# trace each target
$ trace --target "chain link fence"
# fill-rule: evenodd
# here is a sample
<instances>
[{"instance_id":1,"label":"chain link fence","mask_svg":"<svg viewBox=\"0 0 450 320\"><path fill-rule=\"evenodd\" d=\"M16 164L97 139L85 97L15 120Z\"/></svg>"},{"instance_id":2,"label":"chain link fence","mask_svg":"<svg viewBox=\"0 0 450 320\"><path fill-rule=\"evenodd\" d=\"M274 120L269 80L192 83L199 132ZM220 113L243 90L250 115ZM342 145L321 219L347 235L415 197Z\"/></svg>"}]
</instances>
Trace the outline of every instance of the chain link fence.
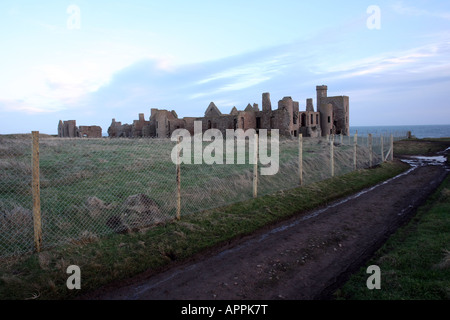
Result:
<instances>
[{"instance_id":1,"label":"chain link fence","mask_svg":"<svg viewBox=\"0 0 450 320\"><path fill-rule=\"evenodd\" d=\"M274 175L255 175L255 165L250 163L253 155L246 146L245 151L245 164L200 164L180 164L178 168L170 157L177 143L168 139L130 139L40 138L38 142L38 161L36 165L36 146L29 135L21 138L0 137L0 257L18 255L67 243L73 243L100 238L109 234L133 232L204 210L227 205L282 190L293 188L347 173L355 170L377 165L392 155L391 145L393 140L403 139L406 135L398 135L391 140L386 136L369 137L339 136L316 138L279 138L279 171ZM257 172L261 169L260 163Z\"/></svg>"}]
</instances>

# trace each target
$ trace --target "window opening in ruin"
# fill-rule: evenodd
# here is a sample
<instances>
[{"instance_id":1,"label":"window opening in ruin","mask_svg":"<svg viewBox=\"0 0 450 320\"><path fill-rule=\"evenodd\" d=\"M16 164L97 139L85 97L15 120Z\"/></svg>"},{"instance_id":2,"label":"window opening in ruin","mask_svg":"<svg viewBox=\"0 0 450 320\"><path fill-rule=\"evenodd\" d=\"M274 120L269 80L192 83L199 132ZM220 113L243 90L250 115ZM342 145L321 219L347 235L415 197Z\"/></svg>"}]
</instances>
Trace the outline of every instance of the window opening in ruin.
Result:
<instances>
[{"instance_id":1,"label":"window opening in ruin","mask_svg":"<svg viewBox=\"0 0 450 320\"><path fill-rule=\"evenodd\" d=\"M256 129L260 129L261 127L261 119L262 118L258 117L256 119Z\"/></svg>"},{"instance_id":2,"label":"window opening in ruin","mask_svg":"<svg viewBox=\"0 0 450 320\"><path fill-rule=\"evenodd\" d=\"M310 122L311 126L314 122L313 119L314 121L313 117L313 114L311 114L310 116L310 120L311 124Z\"/></svg>"},{"instance_id":3,"label":"window opening in ruin","mask_svg":"<svg viewBox=\"0 0 450 320\"><path fill-rule=\"evenodd\" d=\"M316 115L316 124L320 123L319 122L319 117L317 113Z\"/></svg>"},{"instance_id":4,"label":"window opening in ruin","mask_svg":"<svg viewBox=\"0 0 450 320\"><path fill-rule=\"evenodd\" d=\"M233 123L233 129L236 130L237 128L237 120L238 119L234 118Z\"/></svg>"},{"instance_id":5,"label":"window opening in ruin","mask_svg":"<svg viewBox=\"0 0 450 320\"><path fill-rule=\"evenodd\" d=\"M208 120L208 129L211 129L212 125L211 127L211 122L212 121Z\"/></svg>"},{"instance_id":6,"label":"window opening in ruin","mask_svg":"<svg viewBox=\"0 0 450 320\"><path fill-rule=\"evenodd\" d=\"M328 123L332 122L331 121L331 117L329 115L328 117Z\"/></svg>"},{"instance_id":7,"label":"window opening in ruin","mask_svg":"<svg viewBox=\"0 0 450 320\"><path fill-rule=\"evenodd\" d=\"M294 137L297 137L297 130L294 130Z\"/></svg>"},{"instance_id":8,"label":"window opening in ruin","mask_svg":"<svg viewBox=\"0 0 450 320\"><path fill-rule=\"evenodd\" d=\"M303 113L301 116L301 126L306 126L306 115Z\"/></svg>"},{"instance_id":9,"label":"window opening in ruin","mask_svg":"<svg viewBox=\"0 0 450 320\"><path fill-rule=\"evenodd\" d=\"M244 118L242 117L241 119L242 129L245 129L244 122Z\"/></svg>"}]
</instances>

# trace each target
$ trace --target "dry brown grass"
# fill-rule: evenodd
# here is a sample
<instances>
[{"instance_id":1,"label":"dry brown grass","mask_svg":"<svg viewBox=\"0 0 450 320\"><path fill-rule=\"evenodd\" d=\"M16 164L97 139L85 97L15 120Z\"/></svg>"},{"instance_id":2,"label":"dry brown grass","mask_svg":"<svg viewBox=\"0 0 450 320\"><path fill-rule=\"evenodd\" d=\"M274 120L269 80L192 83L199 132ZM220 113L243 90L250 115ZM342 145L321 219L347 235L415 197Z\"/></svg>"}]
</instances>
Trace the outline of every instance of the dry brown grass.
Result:
<instances>
[{"instance_id":1,"label":"dry brown grass","mask_svg":"<svg viewBox=\"0 0 450 320\"><path fill-rule=\"evenodd\" d=\"M450 250L446 249L442 251L444 256L439 264L436 265L436 268L441 269L446 269L450 268Z\"/></svg>"}]
</instances>

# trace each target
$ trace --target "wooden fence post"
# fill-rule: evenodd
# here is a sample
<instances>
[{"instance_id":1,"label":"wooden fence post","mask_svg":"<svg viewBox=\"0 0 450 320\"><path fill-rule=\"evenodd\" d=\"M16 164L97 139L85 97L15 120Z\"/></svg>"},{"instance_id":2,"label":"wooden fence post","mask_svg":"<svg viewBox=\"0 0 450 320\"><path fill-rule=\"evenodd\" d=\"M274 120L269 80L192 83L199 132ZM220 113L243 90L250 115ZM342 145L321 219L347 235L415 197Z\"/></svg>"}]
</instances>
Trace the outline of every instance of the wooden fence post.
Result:
<instances>
[{"instance_id":1,"label":"wooden fence post","mask_svg":"<svg viewBox=\"0 0 450 320\"><path fill-rule=\"evenodd\" d=\"M299 134L299 181L300 187L303 183L303 138L302 134Z\"/></svg>"},{"instance_id":2,"label":"wooden fence post","mask_svg":"<svg viewBox=\"0 0 450 320\"><path fill-rule=\"evenodd\" d=\"M394 139L392 133L390 136L390 161L393 161L394 159Z\"/></svg>"},{"instance_id":3,"label":"wooden fence post","mask_svg":"<svg viewBox=\"0 0 450 320\"><path fill-rule=\"evenodd\" d=\"M176 173L177 193L177 207L176 216L177 220L181 220L181 167L180 158L181 148L180 146L181 138L179 135L177 145L177 154Z\"/></svg>"},{"instance_id":4,"label":"wooden fence post","mask_svg":"<svg viewBox=\"0 0 450 320\"><path fill-rule=\"evenodd\" d=\"M373 165L373 145L372 134L368 134L369 151L369 167L372 167Z\"/></svg>"},{"instance_id":5,"label":"wooden fence post","mask_svg":"<svg viewBox=\"0 0 450 320\"><path fill-rule=\"evenodd\" d=\"M254 144L254 153L253 157L254 161L253 178L253 197L255 198L257 197L258 181L258 134L255 134Z\"/></svg>"},{"instance_id":6,"label":"wooden fence post","mask_svg":"<svg viewBox=\"0 0 450 320\"><path fill-rule=\"evenodd\" d=\"M331 177L334 177L334 136L333 134L329 143L330 143L330 169Z\"/></svg>"},{"instance_id":7,"label":"wooden fence post","mask_svg":"<svg viewBox=\"0 0 450 320\"><path fill-rule=\"evenodd\" d=\"M382 133L380 137L381 153L381 161L383 162L385 161L384 156L384 152L383 148L384 150L383 141L383 137Z\"/></svg>"},{"instance_id":8,"label":"wooden fence post","mask_svg":"<svg viewBox=\"0 0 450 320\"><path fill-rule=\"evenodd\" d=\"M41 251L42 243L42 235L41 212L40 196L39 165L39 131L32 131L32 187L33 209L34 235L34 243L36 251L39 252Z\"/></svg>"},{"instance_id":9,"label":"wooden fence post","mask_svg":"<svg viewBox=\"0 0 450 320\"><path fill-rule=\"evenodd\" d=\"M357 130L354 136L354 146L353 163L353 167L355 171L357 168Z\"/></svg>"}]
</instances>

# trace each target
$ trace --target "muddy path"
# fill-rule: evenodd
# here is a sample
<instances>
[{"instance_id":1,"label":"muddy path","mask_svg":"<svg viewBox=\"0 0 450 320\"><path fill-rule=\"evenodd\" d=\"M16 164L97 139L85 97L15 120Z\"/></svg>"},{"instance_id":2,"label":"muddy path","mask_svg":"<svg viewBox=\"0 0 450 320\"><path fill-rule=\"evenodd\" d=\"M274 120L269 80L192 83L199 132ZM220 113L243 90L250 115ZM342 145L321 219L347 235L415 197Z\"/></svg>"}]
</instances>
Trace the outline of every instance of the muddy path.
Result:
<instances>
[{"instance_id":1,"label":"muddy path","mask_svg":"<svg viewBox=\"0 0 450 320\"><path fill-rule=\"evenodd\" d=\"M236 300L249 299L253 300L296 299L308 300L329 299L332 293L347 280L350 274L358 270L388 238L394 231L406 222L414 215L415 211L439 185L449 172L444 164L435 161L429 162L410 158L413 167L405 173L369 189L325 207L301 215L279 224L269 230L264 230L209 254L146 279L138 278L124 286L109 286L82 297L86 299L177 300Z\"/></svg>"}]
</instances>

